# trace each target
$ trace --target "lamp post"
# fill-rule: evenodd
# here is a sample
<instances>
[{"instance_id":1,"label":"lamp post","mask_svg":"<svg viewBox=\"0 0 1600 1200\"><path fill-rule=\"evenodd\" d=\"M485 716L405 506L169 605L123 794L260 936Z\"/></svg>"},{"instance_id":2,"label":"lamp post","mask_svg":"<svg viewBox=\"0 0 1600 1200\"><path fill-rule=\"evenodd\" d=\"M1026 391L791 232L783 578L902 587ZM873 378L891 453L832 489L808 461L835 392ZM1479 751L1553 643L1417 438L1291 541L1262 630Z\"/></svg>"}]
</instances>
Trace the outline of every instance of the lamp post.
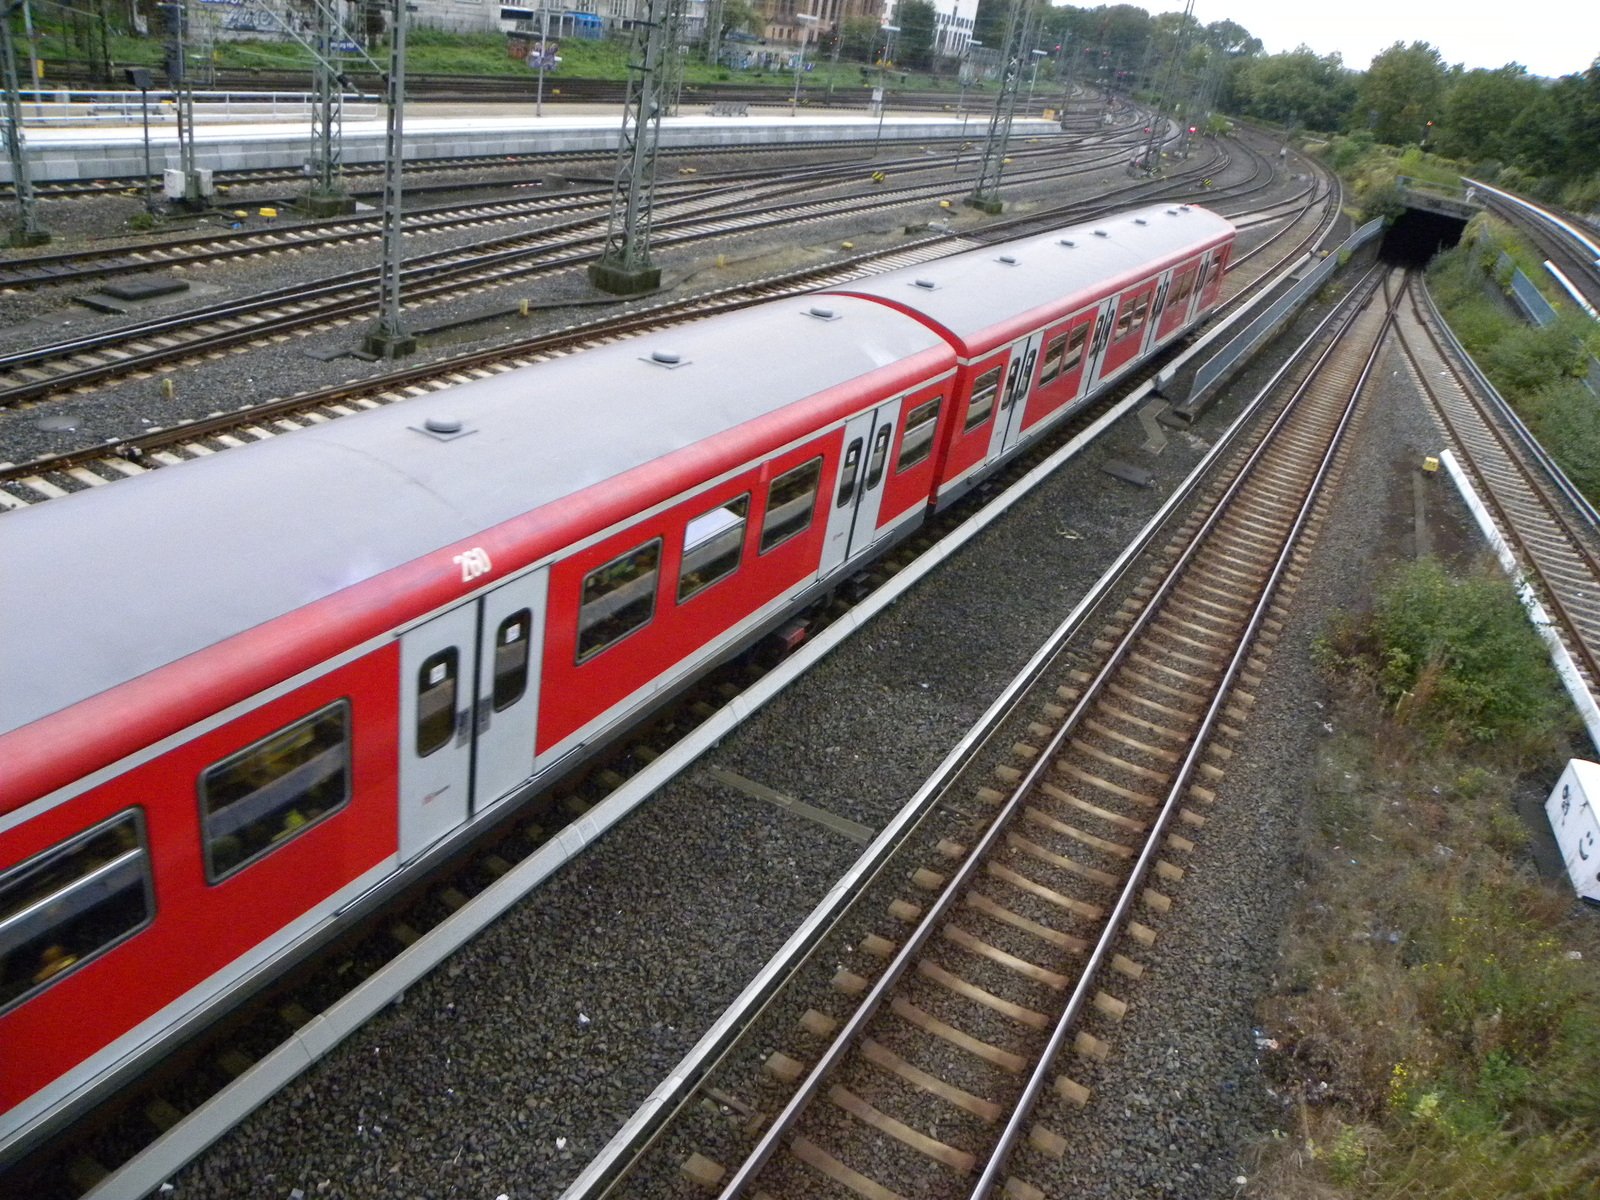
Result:
<instances>
[{"instance_id":1,"label":"lamp post","mask_svg":"<svg viewBox=\"0 0 1600 1200\"><path fill-rule=\"evenodd\" d=\"M880 82L877 91L876 101L878 108L878 119L872 158L878 157L886 105L886 72L889 49L893 34L900 31L898 26L885 25L881 27L886 36L883 56L880 60Z\"/></svg>"},{"instance_id":2,"label":"lamp post","mask_svg":"<svg viewBox=\"0 0 1600 1200\"><path fill-rule=\"evenodd\" d=\"M1040 49L1035 49L1030 52L1033 58L1033 62L1028 99L1028 111L1031 116L1038 69L1041 59L1048 56L1048 52Z\"/></svg>"},{"instance_id":3,"label":"lamp post","mask_svg":"<svg viewBox=\"0 0 1600 1200\"><path fill-rule=\"evenodd\" d=\"M804 55L809 33L809 25L820 24L820 18L813 15L796 13L795 20L802 23L801 28L802 35L798 57L796 61L794 88L791 103L791 117L797 116L798 99L804 68Z\"/></svg>"},{"instance_id":4,"label":"lamp post","mask_svg":"<svg viewBox=\"0 0 1600 1200\"><path fill-rule=\"evenodd\" d=\"M144 196L144 205L147 213L154 215L157 211L153 195L150 151L148 94L153 82L151 71L143 67L125 68L125 76L128 83L141 92L141 101L143 124Z\"/></svg>"},{"instance_id":5,"label":"lamp post","mask_svg":"<svg viewBox=\"0 0 1600 1200\"><path fill-rule=\"evenodd\" d=\"M971 51L973 47L982 47L983 42L973 39L967 42L963 50L961 66L959 110L963 118L964 131L967 114L966 102L967 98L967 90L971 81Z\"/></svg>"},{"instance_id":6,"label":"lamp post","mask_svg":"<svg viewBox=\"0 0 1600 1200\"><path fill-rule=\"evenodd\" d=\"M538 77L536 97L536 118L542 118L542 106L544 91L546 65L550 60L549 41L549 9L541 5L540 11L541 23L541 39L539 48Z\"/></svg>"}]
</instances>

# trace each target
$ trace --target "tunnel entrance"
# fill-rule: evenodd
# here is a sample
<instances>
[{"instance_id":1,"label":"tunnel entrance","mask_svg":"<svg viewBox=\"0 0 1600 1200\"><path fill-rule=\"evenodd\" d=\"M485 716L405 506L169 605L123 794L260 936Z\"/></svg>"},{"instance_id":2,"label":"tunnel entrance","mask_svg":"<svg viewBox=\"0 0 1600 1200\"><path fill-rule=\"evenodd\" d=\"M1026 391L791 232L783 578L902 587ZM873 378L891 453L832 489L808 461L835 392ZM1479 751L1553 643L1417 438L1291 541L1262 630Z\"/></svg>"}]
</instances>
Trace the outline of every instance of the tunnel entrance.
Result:
<instances>
[{"instance_id":1,"label":"tunnel entrance","mask_svg":"<svg viewBox=\"0 0 1600 1200\"><path fill-rule=\"evenodd\" d=\"M1381 245L1380 256L1386 262L1403 267L1422 267L1437 253L1452 248L1459 243L1466 226L1465 220L1416 208L1408 207L1387 231Z\"/></svg>"}]
</instances>

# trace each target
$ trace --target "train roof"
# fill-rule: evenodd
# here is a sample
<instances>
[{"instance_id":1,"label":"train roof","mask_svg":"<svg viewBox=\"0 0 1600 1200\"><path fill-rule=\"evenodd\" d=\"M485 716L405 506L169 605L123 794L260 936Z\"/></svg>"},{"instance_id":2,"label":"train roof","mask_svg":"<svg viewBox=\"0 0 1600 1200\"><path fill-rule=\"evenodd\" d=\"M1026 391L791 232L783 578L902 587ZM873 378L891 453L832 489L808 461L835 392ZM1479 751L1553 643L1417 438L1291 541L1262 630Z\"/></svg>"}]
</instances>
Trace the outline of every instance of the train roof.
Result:
<instances>
[{"instance_id":1,"label":"train roof","mask_svg":"<svg viewBox=\"0 0 1600 1200\"><path fill-rule=\"evenodd\" d=\"M1173 203L1133 210L1041 235L942 258L926 264L885 273L839 287L832 293L877 297L936 323L962 347L963 358L984 353L1037 325L1034 314L1045 307L1069 312L1160 269L1232 236L1232 223L1202 207Z\"/></svg>"},{"instance_id":2,"label":"train roof","mask_svg":"<svg viewBox=\"0 0 1600 1200\"><path fill-rule=\"evenodd\" d=\"M851 411L858 396L878 395L954 365L949 345L915 319L871 301L807 296L773 303L513 371L0 516L0 735L244 631L585 489L713 438L833 390L829 404ZM712 476L758 453L754 440L772 433L765 425L747 431L752 444L727 463L697 464ZM427 432L429 421L460 421L461 429Z\"/></svg>"}]
</instances>

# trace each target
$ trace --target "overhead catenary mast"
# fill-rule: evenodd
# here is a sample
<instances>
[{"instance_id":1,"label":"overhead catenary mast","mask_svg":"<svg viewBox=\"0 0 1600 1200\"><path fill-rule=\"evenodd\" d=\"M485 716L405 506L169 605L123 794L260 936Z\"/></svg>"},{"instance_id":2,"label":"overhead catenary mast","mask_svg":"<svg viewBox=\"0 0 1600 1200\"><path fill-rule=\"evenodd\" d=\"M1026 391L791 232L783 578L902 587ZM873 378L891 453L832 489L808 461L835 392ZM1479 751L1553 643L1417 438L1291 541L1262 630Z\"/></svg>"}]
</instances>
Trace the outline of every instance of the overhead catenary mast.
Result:
<instances>
[{"instance_id":1,"label":"overhead catenary mast","mask_svg":"<svg viewBox=\"0 0 1600 1200\"><path fill-rule=\"evenodd\" d=\"M382 258L380 274L380 309L376 327L366 335L363 345L367 352L386 358L396 358L411 353L416 347L417 339L405 331L400 314L401 241L405 32L409 7L406 0L391 0L391 53L385 84L386 119L385 184L382 217Z\"/></svg>"},{"instance_id":2,"label":"overhead catenary mast","mask_svg":"<svg viewBox=\"0 0 1600 1200\"><path fill-rule=\"evenodd\" d=\"M1003 211L999 190L1010 131L1020 88L1022 50L1031 38L1035 11L1026 0L1014 0L1009 8L1001 58L1002 70L1001 86L996 99L974 189L964 203L993 215Z\"/></svg>"},{"instance_id":3,"label":"overhead catenary mast","mask_svg":"<svg viewBox=\"0 0 1600 1200\"><path fill-rule=\"evenodd\" d=\"M9 244L18 247L46 244L52 235L39 224L35 196L26 160L18 81L10 23L12 14L19 5L19 0L0 0L0 71L3 75L4 101L3 108L4 138L17 200L17 220L9 235Z\"/></svg>"},{"instance_id":4,"label":"overhead catenary mast","mask_svg":"<svg viewBox=\"0 0 1600 1200\"><path fill-rule=\"evenodd\" d=\"M678 23L674 14L684 0L650 0L645 21L635 27L628 88L620 138L606 244L598 260L588 267L589 280L598 288L616 294L636 294L658 288L661 273L650 258L651 213L660 121L667 104L664 93L668 84L667 57L677 52L673 35Z\"/></svg>"}]
</instances>

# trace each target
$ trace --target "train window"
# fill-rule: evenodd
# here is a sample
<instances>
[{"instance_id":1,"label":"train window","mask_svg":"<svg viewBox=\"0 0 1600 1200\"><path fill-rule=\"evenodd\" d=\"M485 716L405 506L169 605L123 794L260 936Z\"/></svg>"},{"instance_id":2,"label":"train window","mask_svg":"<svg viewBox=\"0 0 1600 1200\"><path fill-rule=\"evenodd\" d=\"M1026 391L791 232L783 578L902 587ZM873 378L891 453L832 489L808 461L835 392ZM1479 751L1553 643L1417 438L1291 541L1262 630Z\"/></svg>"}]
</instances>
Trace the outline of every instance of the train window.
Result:
<instances>
[{"instance_id":1,"label":"train window","mask_svg":"<svg viewBox=\"0 0 1600 1200\"><path fill-rule=\"evenodd\" d=\"M1183 304L1190 296L1194 290L1197 277L1197 270L1191 269L1182 273L1175 282L1168 304L1169 308Z\"/></svg>"},{"instance_id":2,"label":"train window","mask_svg":"<svg viewBox=\"0 0 1600 1200\"><path fill-rule=\"evenodd\" d=\"M1040 387L1046 385L1057 379L1061 373L1067 339L1067 334L1062 334L1050 340L1046 347L1039 383Z\"/></svg>"},{"instance_id":3,"label":"train window","mask_svg":"<svg viewBox=\"0 0 1600 1200\"><path fill-rule=\"evenodd\" d=\"M530 650L531 613L530 609L523 609L503 619L496 632L493 674L493 711L502 711L514 704L526 693Z\"/></svg>"},{"instance_id":4,"label":"train window","mask_svg":"<svg viewBox=\"0 0 1600 1200\"><path fill-rule=\"evenodd\" d=\"M1082 359L1087 338L1091 323L1086 321L1072 330L1069 337L1065 357L1062 368L1063 373L1069 373L1077 368Z\"/></svg>"},{"instance_id":5,"label":"train window","mask_svg":"<svg viewBox=\"0 0 1600 1200\"><path fill-rule=\"evenodd\" d=\"M424 758L448 744L454 734L459 673L459 656L456 648L450 647L431 656L423 662L418 673L416 729L417 755Z\"/></svg>"},{"instance_id":6,"label":"train window","mask_svg":"<svg viewBox=\"0 0 1600 1200\"><path fill-rule=\"evenodd\" d=\"M872 450L869 461L865 487L869 490L876 487L882 479L886 459L894 427L886 424L878 429L874 436Z\"/></svg>"},{"instance_id":7,"label":"train window","mask_svg":"<svg viewBox=\"0 0 1600 1200\"><path fill-rule=\"evenodd\" d=\"M843 457L840 473L835 507L841 508L850 502L854 495L864 443L864 439L856 438L850 442Z\"/></svg>"},{"instance_id":8,"label":"train window","mask_svg":"<svg viewBox=\"0 0 1600 1200\"><path fill-rule=\"evenodd\" d=\"M150 923L155 912L151 866L142 812L136 809L121 814L0 874L0 1013L31 996L121 942Z\"/></svg>"},{"instance_id":9,"label":"train window","mask_svg":"<svg viewBox=\"0 0 1600 1200\"><path fill-rule=\"evenodd\" d=\"M760 544L760 552L765 553L808 529L812 523L823 460L818 457L776 478L770 485Z\"/></svg>"},{"instance_id":10,"label":"train window","mask_svg":"<svg viewBox=\"0 0 1600 1200\"><path fill-rule=\"evenodd\" d=\"M678 586L678 600L682 602L732 574L740 565L750 501L748 493L691 520L685 530L683 555Z\"/></svg>"},{"instance_id":11,"label":"train window","mask_svg":"<svg viewBox=\"0 0 1600 1200\"><path fill-rule=\"evenodd\" d=\"M1124 300L1120 306L1114 336L1119 339L1132 333L1143 325L1148 310L1149 296L1141 296L1131 300Z\"/></svg>"},{"instance_id":12,"label":"train window","mask_svg":"<svg viewBox=\"0 0 1600 1200\"><path fill-rule=\"evenodd\" d=\"M979 377L974 385L973 395L969 406L964 428L964 432L970 432L988 420L993 408L998 391L1001 369L997 367Z\"/></svg>"},{"instance_id":13,"label":"train window","mask_svg":"<svg viewBox=\"0 0 1600 1200\"><path fill-rule=\"evenodd\" d=\"M216 883L273 850L349 802L350 790L349 701L341 700L261 740L202 772L199 783L200 812L208 882Z\"/></svg>"},{"instance_id":14,"label":"train window","mask_svg":"<svg viewBox=\"0 0 1600 1200\"><path fill-rule=\"evenodd\" d=\"M577 650L578 662L586 661L645 625L653 618L662 543L658 537L587 574L583 582Z\"/></svg>"},{"instance_id":15,"label":"train window","mask_svg":"<svg viewBox=\"0 0 1600 1200\"><path fill-rule=\"evenodd\" d=\"M913 408L908 417L896 466L897 472L924 461L930 456L939 413L942 403L942 396Z\"/></svg>"}]
</instances>

